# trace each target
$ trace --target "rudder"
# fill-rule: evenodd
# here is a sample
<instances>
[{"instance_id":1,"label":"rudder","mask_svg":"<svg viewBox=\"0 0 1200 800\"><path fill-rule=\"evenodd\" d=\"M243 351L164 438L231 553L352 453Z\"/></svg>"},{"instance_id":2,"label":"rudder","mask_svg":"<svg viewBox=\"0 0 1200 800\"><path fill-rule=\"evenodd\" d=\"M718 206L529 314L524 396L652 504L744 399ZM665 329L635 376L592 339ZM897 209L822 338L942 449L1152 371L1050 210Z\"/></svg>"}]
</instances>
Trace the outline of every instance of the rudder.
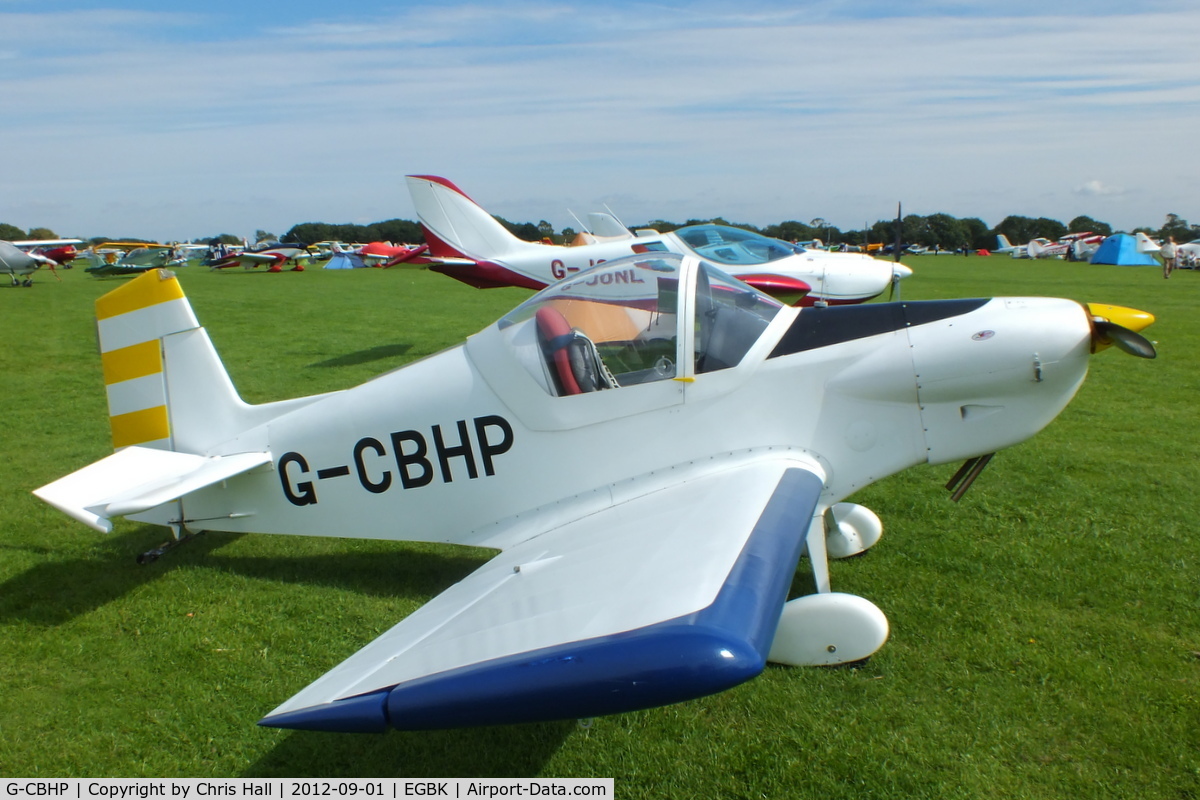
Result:
<instances>
[{"instance_id":1,"label":"rudder","mask_svg":"<svg viewBox=\"0 0 1200 800\"><path fill-rule=\"evenodd\" d=\"M466 258L476 260L494 259L541 246L521 239L512 234L491 215L446 178L427 175L409 175L406 179L414 207L425 232L431 255L444 258Z\"/></svg>"},{"instance_id":2,"label":"rudder","mask_svg":"<svg viewBox=\"0 0 1200 800\"><path fill-rule=\"evenodd\" d=\"M157 269L146 272L96 301L97 328L114 448L118 450L134 445L157 449L174 449L168 406L167 390L161 339L166 336L200 327L176 277L169 270Z\"/></svg>"}]
</instances>

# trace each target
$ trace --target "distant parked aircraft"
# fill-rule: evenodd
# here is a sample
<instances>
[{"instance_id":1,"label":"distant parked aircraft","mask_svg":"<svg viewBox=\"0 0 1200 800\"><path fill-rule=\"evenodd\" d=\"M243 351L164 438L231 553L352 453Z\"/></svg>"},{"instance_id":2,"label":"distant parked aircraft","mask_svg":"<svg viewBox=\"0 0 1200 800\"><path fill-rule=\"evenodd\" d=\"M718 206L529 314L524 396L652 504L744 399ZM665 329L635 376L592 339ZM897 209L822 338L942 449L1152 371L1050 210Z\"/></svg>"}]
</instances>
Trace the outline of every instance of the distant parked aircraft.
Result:
<instances>
[{"instance_id":1,"label":"distant parked aircraft","mask_svg":"<svg viewBox=\"0 0 1200 800\"><path fill-rule=\"evenodd\" d=\"M799 304L857 304L877 296L911 273L910 268L857 253L834 253L812 250L731 226L713 224L691 225L665 234L652 230L630 231L609 215L593 215L597 232L577 246L546 245L521 240L508 231L494 217L447 179L428 175L407 176L409 190L430 250L425 258L434 270L481 288L505 286L540 289L603 262L632 254L673 252L708 259L738 279L772 295Z\"/></svg>"}]
</instances>

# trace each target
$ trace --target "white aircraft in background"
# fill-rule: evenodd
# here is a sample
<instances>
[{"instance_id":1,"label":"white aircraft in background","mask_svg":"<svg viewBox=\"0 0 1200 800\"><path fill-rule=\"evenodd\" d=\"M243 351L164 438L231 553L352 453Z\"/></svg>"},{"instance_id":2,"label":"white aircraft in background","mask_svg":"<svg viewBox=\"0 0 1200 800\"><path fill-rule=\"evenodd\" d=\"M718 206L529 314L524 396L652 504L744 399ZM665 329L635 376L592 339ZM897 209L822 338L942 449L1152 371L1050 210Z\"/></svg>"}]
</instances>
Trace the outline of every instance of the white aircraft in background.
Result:
<instances>
[{"instance_id":1,"label":"white aircraft in background","mask_svg":"<svg viewBox=\"0 0 1200 800\"><path fill-rule=\"evenodd\" d=\"M43 240L0 241L0 274L9 274L13 286L21 285L27 287L33 286L32 273L46 265L53 271L55 267L74 258L76 253L74 245L83 243L78 239Z\"/></svg>"},{"instance_id":2,"label":"white aircraft in background","mask_svg":"<svg viewBox=\"0 0 1200 800\"><path fill-rule=\"evenodd\" d=\"M854 555L877 543L883 528L874 513L844 499L865 486L911 466L968 460L951 482L960 497L995 451L1031 438L1063 409L1083 382L1091 353L1110 345L1150 358L1155 348L1136 332L1154 318L1131 309L1036 297L886 303L806 308L789 307L694 256L660 252L609 261L542 291L464 343L347 390L258 405L243 403L175 277L163 269L141 275L95 302L115 453L35 491L38 497L99 531L112 531L114 516L168 527L177 539L203 530L446 542L497 549L500 553L261 719L265 726L338 731L440 728L591 717L678 702L724 690L758 675L770 661L794 666L861 661L881 646L889 635L886 617L869 599L832 591L827 558ZM810 557L816 593L787 599L802 551Z\"/></svg>"},{"instance_id":3,"label":"white aircraft in background","mask_svg":"<svg viewBox=\"0 0 1200 800\"><path fill-rule=\"evenodd\" d=\"M1185 243L1177 245L1177 251L1180 257L1180 264L1185 268L1195 268L1196 264L1200 261L1200 239L1196 239Z\"/></svg>"},{"instance_id":4,"label":"white aircraft in background","mask_svg":"<svg viewBox=\"0 0 1200 800\"><path fill-rule=\"evenodd\" d=\"M33 284L31 274L43 266L48 266L52 268L57 265L53 260L47 257L24 251L8 241L0 241L0 274L9 274L13 286L22 285L30 288Z\"/></svg>"},{"instance_id":5,"label":"white aircraft in background","mask_svg":"<svg viewBox=\"0 0 1200 800\"><path fill-rule=\"evenodd\" d=\"M303 261L308 259L312 255L306 246L296 243L260 242L252 248L234 250L208 263L211 269L224 269L240 266L247 270L255 269L260 266L267 266L267 272L275 273L282 272L287 262L293 264L290 271L299 272L304 271Z\"/></svg>"},{"instance_id":6,"label":"white aircraft in background","mask_svg":"<svg viewBox=\"0 0 1200 800\"><path fill-rule=\"evenodd\" d=\"M1071 255L1077 260L1086 261L1106 237L1102 235L1086 232L1065 235L1055 242L1043 237L1035 238L1025 245L1012 245L1004 234L997 234L998 247L991 252L998 254L1008 253L1014 258L1059 258Z\"/></svg>"},{"instance_id":7,"label":"white aircraft in background","mask_svg":"<svg viewBox=\"0 0 1200 800\"><path fill-rule=\"evenodd\" d=\"M1007 253L1013 258L1043 258L1064 256L1068 251L1068 246L1064 244L1053 242L1044 237L1038 237L1023 245L1012 245L1004 234L997 234L998 247L992 253Z\"/></svg>"},{"instance_id":8,"label":"white aircraft in background","mask_svg":"<svg viewBox=\"0 0 1200 800\"><path fill-rule=\"evenodd\" d=\"M1008 254L1015 258L1027 257L1027 253L1024 245L1012 245L1004 234L997 234L997 247L992 250L992 254Z\"/></svg>"},{"instance_id":9,"label":"white aircraft in background","mask_svg":"<svg viewBox=\"0 0 1200 800\"><path fill-rule=\"evenodd\" d=\"M1135 234L1137 248L1138 252L1155 254L1159 253L1161 249L1161 245L1150 238L1143 232L1139 232Z\"/></svg>"},{"instance_id":10,"label":"white aircraft in background","mask_svg":"<svg viewBox=\"0 0 1200 800\"><path fill-rule=\"evenodd\" d=\"M1102 234L1097 234L1089 231L1064 235L1058 242L1068 245L1068 257L1077 261L1089 261L1091 256L1096 252L1107 237Z\"/></svg>"},{"instance_id":11,"label":"white aircraft in background","mask_svg":"<svg viewBox=\"0 0 1200 800\"><path fill-rule=\"evenodd\" d=\"M1070 249L1070 245L1063 242L1054 242L1041 236L1030 241L1026 246L1027 257L1032 258L1061 258L1066 256Z\"/></svg>"},{"instance_id":12,"label":"white aircraft in background","mask_svg":"<svg viewBox=\"0 0 1200 800\"><path fill-rule=\"evenodd\" d=\"M430 250L421 259L434 270L480 288L511 286L539 289L579 273L599 263L635 253L676 252L705 258L740 280L768 293L803 305L860 303L875 297L911 273L911 269L862 254L815 251L730 226L710 224L690 226L663 234L650 230L630 231L609 215L589 214L595 233L586 233L580 244L569 246L544 245L518 239L449 180L434 176L407 176L409 190Z\"/></svg>"}]
</instances>

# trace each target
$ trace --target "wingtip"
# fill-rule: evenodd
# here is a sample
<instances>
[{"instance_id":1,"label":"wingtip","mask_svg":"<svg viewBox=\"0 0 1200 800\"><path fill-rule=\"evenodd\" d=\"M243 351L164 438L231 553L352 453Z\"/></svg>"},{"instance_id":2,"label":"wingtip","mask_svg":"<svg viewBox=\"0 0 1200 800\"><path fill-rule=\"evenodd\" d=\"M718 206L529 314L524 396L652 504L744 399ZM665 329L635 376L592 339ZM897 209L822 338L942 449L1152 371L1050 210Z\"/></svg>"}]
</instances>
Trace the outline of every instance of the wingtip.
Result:
<instances>
[{"instance_id":1,"label":"wingtip","mask_svg":"<svg viewBox=\"0 0 1200 800\"><path fill-rule=\"evenodd\" d=\"M297 710L270 714L259 720L257 724L262 727L330 732L365 733L384 733L389 727L387 700L390 689L380 691Z\"/></svg>"}]
</instances>

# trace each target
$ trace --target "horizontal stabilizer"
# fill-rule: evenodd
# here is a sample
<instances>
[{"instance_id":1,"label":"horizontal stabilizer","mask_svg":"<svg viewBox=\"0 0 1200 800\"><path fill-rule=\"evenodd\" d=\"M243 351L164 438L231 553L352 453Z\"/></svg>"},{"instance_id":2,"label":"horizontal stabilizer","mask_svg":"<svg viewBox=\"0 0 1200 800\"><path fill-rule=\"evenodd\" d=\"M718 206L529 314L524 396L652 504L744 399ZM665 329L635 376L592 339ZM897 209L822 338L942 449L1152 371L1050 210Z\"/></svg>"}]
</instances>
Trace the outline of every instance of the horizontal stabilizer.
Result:
<instances>
[{"instance_id":1,"label":"horizontal stabilizer","mask_svg":"<svg viewBox=\"0 0 1200 800\"><path fill-rule=\"evenodd\" d=\"M270 452L254 452L212 457L134 446L124 449L34 491L36 496L72 517L102 532L111 532L113 516L139 513L203 488L271 462Z\"/></svg>"}]
</instances>

